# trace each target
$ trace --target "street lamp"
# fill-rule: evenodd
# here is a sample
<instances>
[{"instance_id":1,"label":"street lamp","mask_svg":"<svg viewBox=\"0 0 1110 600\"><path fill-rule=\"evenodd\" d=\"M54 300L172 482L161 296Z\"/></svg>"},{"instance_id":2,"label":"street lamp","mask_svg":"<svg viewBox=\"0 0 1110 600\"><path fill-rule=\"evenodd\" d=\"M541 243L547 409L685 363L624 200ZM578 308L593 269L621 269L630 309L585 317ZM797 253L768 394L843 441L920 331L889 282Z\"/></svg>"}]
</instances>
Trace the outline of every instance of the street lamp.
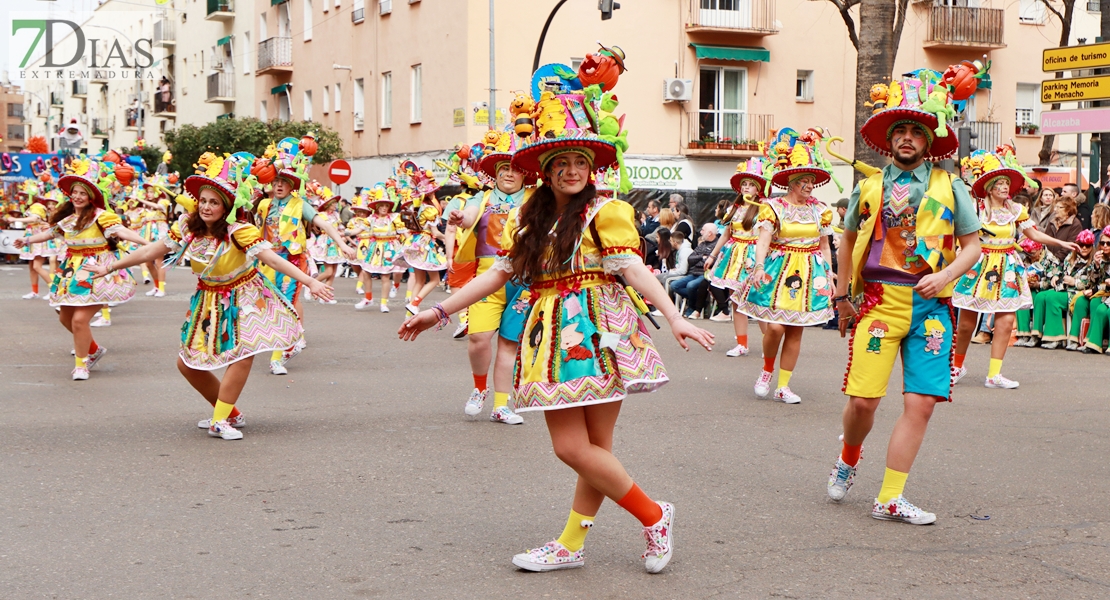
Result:
<instances>
[{"instance_id":1,"label":"street lamp","mask_svg":"<svg viewBox=\"0 0 1110 600\"><path fill-rule=\"evenodd\" d=\"M539 69L542 49L549 27L556 13L567 0L559 0L550 13L544 25L540 35L534 57L533 68L533 72ZM611 19L613 10L620 9L620 4L612 0L598 0L598 8L601 12L601 19L606 20Z\"/></svg>"}]
</instances>

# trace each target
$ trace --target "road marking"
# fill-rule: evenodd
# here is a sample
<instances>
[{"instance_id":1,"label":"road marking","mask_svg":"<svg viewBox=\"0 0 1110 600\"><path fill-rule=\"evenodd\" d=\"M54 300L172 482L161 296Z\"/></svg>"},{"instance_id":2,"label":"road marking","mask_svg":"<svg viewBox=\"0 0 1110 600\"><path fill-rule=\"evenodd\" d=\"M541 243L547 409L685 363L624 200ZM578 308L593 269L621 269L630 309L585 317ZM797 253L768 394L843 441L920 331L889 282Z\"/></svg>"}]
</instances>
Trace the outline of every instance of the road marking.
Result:
<instances>
[{"instance_id":1,"label":"road marking","mask_svg":"<svg viewBox=\"0 0 1110 600\"><path fill-rule=\"evenodd\" d=\"M49 383L43 383L21 382L9 382L9 383L17 385L45 386L55 387L55 384Z\"/></svg>"}]
</instances>

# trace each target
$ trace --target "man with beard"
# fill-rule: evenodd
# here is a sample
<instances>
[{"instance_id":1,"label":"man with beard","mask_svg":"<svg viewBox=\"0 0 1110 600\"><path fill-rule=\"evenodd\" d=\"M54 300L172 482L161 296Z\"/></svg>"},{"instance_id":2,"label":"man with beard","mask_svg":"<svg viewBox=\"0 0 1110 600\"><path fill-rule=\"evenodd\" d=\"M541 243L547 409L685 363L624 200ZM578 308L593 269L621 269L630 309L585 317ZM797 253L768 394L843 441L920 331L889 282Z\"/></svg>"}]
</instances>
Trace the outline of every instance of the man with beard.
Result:
<instances>
[{"instance_id":1,"label":"man with beard","mask_svg":"<svg viewBox=\"0 0 1110 600\"><path fill-rule=\"evenodd\" d=\"M972 267L980 256L978 213L964 183L932 163L953 155L959 147L955 132L933 113L907 102L873 114L861 130L862 138L877 151L892 158L894 162L863 181L853 190L844 221L844 233L838 252L838 269L834 302L839 312L839 331L843 337L854 318L844 392L850 397L843 413L843 447L828 480L828 495L837 502L843 499L853 484L864 440L874 424L874 414L886 390L896 357L902 357L904 381L904 408L895 425L889 442L883 486L873 505L872 518L923 525L935 522L936 516L911 504L902 495L906 479L924 438L935 404L950 400L949 370L953 345L952 289L954 281ZM904 81L892 83L908 98L929 83L909 75ZM926 349L927 342L939 336L940 353ZM862 300L857 306L850 297L862 295ZM957 240L962 252L956 254Z\"/></svg>"}]
</instances>

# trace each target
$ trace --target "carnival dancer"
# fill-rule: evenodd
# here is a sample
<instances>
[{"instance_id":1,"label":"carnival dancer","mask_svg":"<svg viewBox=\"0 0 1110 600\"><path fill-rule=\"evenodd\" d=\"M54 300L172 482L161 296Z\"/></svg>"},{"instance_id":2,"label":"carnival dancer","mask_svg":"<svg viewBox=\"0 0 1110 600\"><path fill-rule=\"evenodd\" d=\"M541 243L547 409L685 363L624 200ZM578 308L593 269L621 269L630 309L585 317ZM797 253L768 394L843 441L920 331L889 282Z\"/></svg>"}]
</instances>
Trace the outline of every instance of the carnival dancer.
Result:
<instances>
[{"instance_id":1,"label":"carnival dancer","mask_svg":"<svg viewBox=\"0 0 1110 600\"><path fill-rule=\"evenodd\" d=\"M58 185L68 198L50 216L50 230L14 241L17 247L42 242L54 236L65 236L66 254L53 278L50 300L52 306L59 307L60 322L73 334L76 363L72 375L73 380L88 380L90 371L107 352L93 338L89 325L91 319L103 306L124 303L134 297L135 283L128 272L101 279L94 279L94 269L110 262L115 258L109 239L118 238L145 245L147 241L123 227L117 215L105 209L104 193L98 186L102 172L101 163L85 158L77 158L66 166L67 173L59 179Z\"/></svg>"},{"instance_id":2,"label":"carnival dancer","mask_svg":"<svg viewBox=\"0 0 1110 600\"><path fill-rule=\"evenodd\" d=\"M843 447L828 480L827 493L835 502L843 499L855 480L864 440L873 426L875 412L886 390L896 356L901 355L904 381L904 408L894 427L888 447L883 485L870 513L873 518L923 525L935 522L936 515L917 508L902 496L905 484L936 404L949 399L950 387L947 375L951 357L953 326L951 301L952 283L980 258L977 212L963 182L933 164L957 152L957 134L933 113L920 109L918 90L930 93L941 112L953 110L944 86L932 83L940 74L922 69L922 74L891 83L893 97L901 100L872 115L860 131L865 142L881 154L892 157L894 162L860 182L852 193L845 216L843 238L839 248L836 298L841 336L855 318L844 390L849 399L843 413ZM849 284L853 295L864 295L858 311L849 296ZM957 239L963 250L956 255Z\"/></svg>"},{"instance_id":3,"label":"carnival dancer","mask_svg":"<svg viewBox=\"0 0 1110 600\"><path fill-rule=\"evenodd\" d=\"M686 322L638 255L639 236L634 224L634 210L626 202L598 196L590 178L595 170L616 165L618 149L573 118L582 109L574 104L580 96L544 97L564 107L559 124L561 135L540 136L516 153L512 163L522 170L543 175L545 182L519 210L519 223L510 222L502 243L505 251L490 269L439 305L407 319L398 332L402 339L412 339L432 325L449 323L448 315L500 290L511 278L530 287L534 298L517 358L514 403L518 411L543 410L556 456L579 474L572 509L564 533L557 539L513 558L513 565L533 572L581 567L584 563L583 543L604 498L609 497L641 521L646 542L645 569L654 574L665 568L673 553L674 505L651 500L631 479L612 452L613 432L622 402L628 394L655 390L667 381L665 369L639 316L643 301L628 290L636 289L666 315L676 339L686 349L688 338L711 350L713 335Z\"/></svg>"},{"instance_id":4,"label":"carnival dancer","mask_svg":"<svg viewBox=\"0 0 1110 600\"><path fill-rule=\"evenodd\" d=\"M170 265L182 255L187 256L198 281L183 327L177 367L192 387L213 406L213 416L198 423L211 436L227 440L242 440L245 418L236 406L256 355L294 346L304 334L293 306L257 268L258 261L311 289L316 298L330 299L332 289L279 256L251 222L251 189L258 181L247 173L251 163L239 154L225 161L218 176L194 175L186 179L185 188L196 200L196 209L176 222L167 237L112 263L96 265L98 278L171 252ZM227 367L222 380L212 372Z\"/></svg>"},{"instance_id":5,"label":"carnival dancer","mask_svg":"<svg viewBox=\"0 0 1110 600\"><path fill-rule=\"evenodd\" d=\"M722 221L727 227L727 235L721 235L706 264L706 273L711 285L733 292L741 290L755 263L756 249L759 235L755 227L768 182L764 177L764 164L762 158L753 158L739 164L729 183L738 195ZM733 309L733 324L737 345L725 354L730 357L746 356L748 352L748 316Z\"/></svg>"},{"instance_id":6,"label":"carnival dancer","mask_svg":"<svg viewBox=\"0 0 1110 600\"><path fill-rule=\"evenodd\" d=\"M361 269L359 278L363 285L365 298L355 305L356 309L361 310L369 307L373 300L373 289L372 274L380 275L381 282L380 312L389 313L388 300L391 289L391 280L399 281L404 268L395 264L399 261L402 241L396 215L392 212L395 202L388 194L385 187L379 184L369 192L369 204L364 203L368 200L364 195L359 202L351 204L356 216L348 224L348 232L359 239L356 263Z\"/></svg>"},{"instance_id":7,"label":"carnival dancer","mask_svg":"<svg viewBox=\"0 0 1110 600\"><path fill-rule=\"evenodd\" d=\"M135 201L140 208L140 235L149 242L161 240L167 235L169 228L168 220L172 204L159 187L159 183L148 177L142 183L141 191L136 190ZM144 295L156 297L165 297L165 269L161 263L161 257L156 257L143 265L145 270L149 272L153 280L154 287Z\"/></svg>"},{"instance_id":8,"label":"carnival dancer","mask_svg":"<svg viewBox=\"0 0 1110 600\"><path fill-rule=\"evenodd\" d=\"M324 265L324 269L316 278L329 286L333 285L338 267L346 262L338 246L331 237L318 231L309 245L311 259ZM341 197L333 194L329 188L319 187L319 195L314 198L314 207L319 215L327 221L339 232L345 236L344 228L338 207ZM337 300L333 298L329 300L318 299L320 303L331 304L336 304Z\"/></svg>"},{"instance_id":9,"label":"carnival dancer","mask_svg":"<svg viewBox=\"0 0 1110 600\"><path fill-rule=\"evenodd\" d=\"M1065 345L1070 350L1078 350L1082 320L1089 316L1089 298L1083 293L1088 287L1088 273L1093 252L1094 236L1092 232L1085 230L1079 233L1076 240L1079 250L1068 254L1063 260L1057 259L1053 253L1045 251L1037 267L1039 272L1034 275L1032 264L1027 268L1026 276L1033 298L1033 318L1029 338L1032 343L1021 344L1027 347L1038 345L1045 349L1056 349ZM1070 311L1072 315L1074 338L1065 332L1065 322ZM1026 238L1021 244L1036 243Z\"/></svg>"},{"instance_id":10,"label":"carnival dancer","mask_svg":"<svg viewBox=\"0 0 1110 600\"><path fill-rule=\"evenodd\" d=\"M464 407L464 414L474 416L480 414L488 395L488 375L493 357L494 399L490 421L511 424L521 424L524 420L507 406L512 386L513 369L531 296L530 291L511 281L503 288L481 299L468 308L468 356L471 364L474 388ZM518 208L532 190L524 184L534 185L536 178L513 167L511 161L516 148L516 135L511 131L497 133L498 141L486 149L480 162L480 169L495 180L495 187L466 201L463 209L452 211L448 224L457 227L458 250L454 257L456 263L477 262L476 276L490 270L502 248L502 234L508 219L517 217L511 211ZM498 332L497 351L494 357L492 342Z\"/></svg>"},{"instance_id":11,"label":"carnival dancer","mask_svg":"<svg viewBox=\"0 0 1110 600\"><path fill-rule=\"evenodd\" d=\"M447 281L449 294L454 289L460 289L476 276L479 263L471 254L469 261L456 259L457 250L456 237L459 232L458 226L450 222L450 215L457 210L462 210L476 201L478 196L493 186L493 180L482 171L471 153L467 151L467 159L458 157L458 151L466 147L460 144L452 155L459 160L437 161L437 165L448 170L449 176L444 184L459 185L463 190L447 203L444 213L447 222L444 233L445 254L448 260ZM469 307L458 313L459 323L453 334L454 340L469 336Z\"/></svg>"},{"instance_id":12,"label":"carnival dancer","mask_svg":"<svg viewBox=\"0 0 1110 600\"><path fill-rule=\"evenodd\" d=\"M300 150L298 139L284 138L277 146L278 154L276 165L279 169L273 183L272 196L263 197L256 209L264 239L269 242L280 257L293 264L304 273L308 272L307 238L306 227L310 223L322 230L336 243L344 257L353 260L355 253L345 242L341 234L304 199L300 192L305 179L310 157ZM264 266L260 269L295 308L303 328L304 316L301 304L300 292L301 280L290 277L284 273ZM273 375L284 375L288 373L286 363L301 352L306 345L303 336L296 345L283 351L274 351L271 357L270 370ZM210 165L217 166L222 159L215 156ZM214 169L209 167L209 174Z\"/></svg>"},{"instance_id":13,"label":"carnival dancer","mask_svg":"<svg viewBox=\"0 0 1110 600\"><path fill-rule=\"evenodd\" d=\"M976 177L971 187L972 195L978 199L978 216L981 223L980 238L981 256L974 266L961 277L955 285L952 302L960 311L954 359L951 374L952 385L956 384L967 372L964 362L966 352L976 328L979 314L993 315L995 327L985 388L1016 389L1020 384L1000 374L1014 325L1016 310L1032 307L1032 298L1016 245L1020 235L1044 245L1077 250L1075 243L1058 240L1037 230L1025 207L1010 200L1010 190L1021 190L1025 182L1025 174L1016 160L1009 160L1013 155L1012 148L999 146L999 154L978 150L962 160L966 178Z\"/></svg>"},{"instance_id":14,"label":"carnival dancer","mask_svg":"<svg viewBox=\"0 0 1110 600\"><path fill-rule=\"evenodd\" d=\"M64 254L64 249L57 239L50 237L47 241L25 244L19 255L20 259L29 261L29 267L31 290L28 294L22 295L22 299L39 299L39 279L50 285L56 268L58 256ZM30 237L50 230L49 216L58 202L53 192L40 193L37 185L28 190L29 204L21 217L3 216L6 221L26 225L25 237ZM49 300L48 293L42 296Z\"/></svg>"},{"instance_id":15,"label":"carnival dancer","mask_svg":"<svg viewBox=\"0 0 1110 600\"><path fill-rule=\"evenodd\" d=\"M766 397L769 392L776 358L781 350L779 378L773 398L788 404L798 404L802 399L788 387L799 356L804 326L826 323L832 316L831 250L828 237L832 232L832 210L812 196L813 189L831 180L831 174L821 166L822 157L815 145L790 128L778 130L768 146L776 165L770 180L774 185L787 190L785 197L766 200L760 207L755 227L759 235L749 279L741 290L734 292L734 299L741 313L765 323L763 342L764 364L753 390L759 397Z\"/></svg>"},{"instance_id":16,"label":"carnival dancer","mask_svg":"<svg viewBox=\"0 0 1110 600\"><path fill-rule=\"evenodd\" d=\"M406 264L413 270L410 275L409 288L414 291L406 307L408 314L414 314L419 311L419 306L423 299L439 284L441 271L445 271L447 267L446 255L437 242L444 238L437 226L440 216L440 212L435 205L428 201L432 199L431 192L423 194L406 185L402 190L402 210L400 214L409 232L408 242L402 249L402 255Z\"/></svg>"}]
</instances>

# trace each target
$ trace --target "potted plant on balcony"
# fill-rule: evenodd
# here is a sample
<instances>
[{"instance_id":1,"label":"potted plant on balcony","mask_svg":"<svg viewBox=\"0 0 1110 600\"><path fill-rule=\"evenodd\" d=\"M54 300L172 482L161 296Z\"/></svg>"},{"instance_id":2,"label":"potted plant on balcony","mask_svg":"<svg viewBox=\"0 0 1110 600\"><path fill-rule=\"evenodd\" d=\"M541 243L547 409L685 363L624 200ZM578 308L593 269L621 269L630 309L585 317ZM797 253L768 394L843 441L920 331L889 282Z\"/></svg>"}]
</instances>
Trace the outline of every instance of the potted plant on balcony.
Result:
<instances>
[{"instance_id":1,"label":"potted plant on balcony","mask_svg":"<svg viewBox=\"0 0 1110 600\"><path fill-rule=\"evenodd\" d=\"M718 149L728 150L732 150L733 146L733 142L732 138L724 137L719 140L718 145Z\"/></svg>"},{"instance_id":2,"label":"potted plant on balcony","mask_svg":"<svg viewBox=\"0 0 1110 600\"><path fill-rule=\"evenodd\" d=\"M1026 131L1028 135L1036 135L1039 130L1039 126L1031 123L1026 125Z\"/></svg>"}]
</instances>

